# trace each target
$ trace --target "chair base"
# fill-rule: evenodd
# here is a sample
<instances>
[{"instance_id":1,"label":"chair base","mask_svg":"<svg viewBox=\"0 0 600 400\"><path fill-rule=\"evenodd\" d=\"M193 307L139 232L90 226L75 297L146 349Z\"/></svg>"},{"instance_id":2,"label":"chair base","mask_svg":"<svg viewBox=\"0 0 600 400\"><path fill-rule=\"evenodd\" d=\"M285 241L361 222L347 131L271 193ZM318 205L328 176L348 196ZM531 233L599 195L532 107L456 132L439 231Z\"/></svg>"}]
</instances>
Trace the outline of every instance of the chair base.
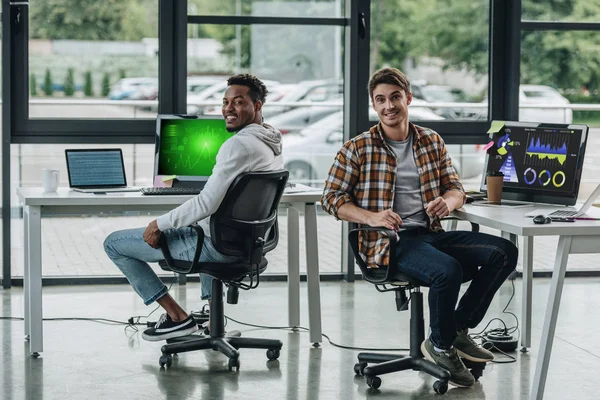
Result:
<instances>
[{"instance_id":1,"label":"chair base","mask_svg":"<svg viewBox=\"0 0 600 400\"><path fill-rule=\"evenodd\" d=\"M420 350L420 346L424 339L423 294L417 288L411 294L410 306L411 310L410 329L410 355L373 353L359 353L358 358L358 362L354 367L355 374L365 376L367 385L372 388L377 389L381 384L381 379L377 376L384 374L406 370L411 370L422 371L438 379L433 385L435 392L441 394L445 393L448 388L448 382L451 372L424 358ZM371 363L376 365L367 365Z\"/></svg>"},{"instance_id":2,"label":"chair base","mask_svg":"<svg viewBox=\"0 0 600 400\"><path fill-rule=\"evenodd\" d=\"M372 353L359 353L358 358L358 363L354 365L354 370L357 375L364 375L368 386L374 388L378 388L381 384L381 379L377 376L379 375L406 370L411 370L422 371L438 379L433 386L436 392L442 394L447 391L450 374L447 370L428 360L407 355ZM368 365L368 363L374 363L374 365Z\"/></svg>"},{"instance_id":3,"label":"chair base","mask_svg":"<svg viewBox=\"0 0 600 400\"><path fill-rule=\"evenodd\" d=\"M233 337L226 337L224 327L225 325L223 303L223 283L219 280L215 278L212 283L212 298L209 315L210 321L210 337L196 337L192 335L168 340L166 344L161 347L162 355L159 360L160 367L170 367L172 363L172 354L180 353L198 350L212 349L220 352L229 358L228 367L230 371L234 369L239 370L239 354L238 349L244 348L267 349L266 355L269 360L275 360L279 358L281 348L283 344L280 340L259 338Z\"/></svg>"},{"instance_id":4,"label":"chair base","mask_svg":"<svg viewBox=\"0 0 600 400\"><path fill-rule=\"evenodd\" d=\"M161 350L162 354L159 360L160 367L170 367L171 361L171 355L174 354L192 351L210 349L220 352L229 358L228 367L231 372L234 368L239 370L239 348L267 349L266 355L269 360L275 360L279 358L281 348L283 344L280 340L273 339L234 337L207 337L195 338L188 336L162 346Z\"/></svg>"}]
</instances>

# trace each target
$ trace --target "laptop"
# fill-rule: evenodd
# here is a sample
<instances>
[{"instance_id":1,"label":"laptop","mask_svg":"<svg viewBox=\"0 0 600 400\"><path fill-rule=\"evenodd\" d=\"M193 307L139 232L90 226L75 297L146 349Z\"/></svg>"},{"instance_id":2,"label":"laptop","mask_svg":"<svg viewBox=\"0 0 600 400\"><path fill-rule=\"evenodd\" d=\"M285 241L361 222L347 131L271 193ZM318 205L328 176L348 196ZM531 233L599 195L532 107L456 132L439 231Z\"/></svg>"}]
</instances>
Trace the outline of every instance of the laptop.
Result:
<instances>
[{"instance_id":1,"label":"laptop","mask_svg":"<svg viewBox=\"0 0 600 400\"><path fill-rule=\"evenodd\" d=\"M86 193L129 192L139 191L139 188L131 187L127 186L122 149L65 149L67 169L70 188L75 191Z\"/></svg>"},{"instance_id":2,"label":"laptop","mask_svg":"<svg viewBox=\"0 0 600 400\"><path fill-rule=\"evenodd\" d=\"M531 212L526 214L527 217L533 217L537 215L545 215L551 218L577 218L583 216L588 211L600 194L600 185L598 185L580 209L578 210L572 207L564 207L553 210L548 208L544 209L536 209Z\"/></svg>"}]
</instances>

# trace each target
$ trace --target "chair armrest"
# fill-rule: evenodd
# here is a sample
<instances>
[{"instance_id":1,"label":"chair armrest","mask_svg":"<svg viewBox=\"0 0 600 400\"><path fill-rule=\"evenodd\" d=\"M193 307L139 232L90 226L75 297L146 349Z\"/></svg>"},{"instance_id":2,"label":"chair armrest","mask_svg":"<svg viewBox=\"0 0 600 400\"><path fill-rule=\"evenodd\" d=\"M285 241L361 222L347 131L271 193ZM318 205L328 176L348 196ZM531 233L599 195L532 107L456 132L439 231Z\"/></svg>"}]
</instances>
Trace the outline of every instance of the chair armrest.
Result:
<instances>
[{"instance_id":1,"label":"chair armrest","mask_svg":"<svg viewBox=\"0 0 600 400\"><path fill-rule=\"evenodd\" d=\"M361 270L365 279L370 282L376 284L381 284L392 280L390 265L395 265L395 259L396 257L395 250L398 239L397 232L384 227L361 227L350 230L349 234L349 240L356 262ZM358 235L360 231L367 232L381 232L389 238L389 247L390 251L388 268L387 266L385 277L375 277L370 273L373 268L369 268L360 255L358 247ZM401 229L398 231L402 231L405 229Z\"/></svg>"},{"instance_id":2,"label":"chair armrest","mask_svg":"<svg viewBox=\"0 0 600 400\"><path fill-rule=\"evenodd\" d=\"M159 245L162 251L165 260L170 269L176 273L185 274L191 273L196 267L201 254L205 235L202 229L198 224L188 226L195 230L198 236L198 240L196 249L193 260L191 262L187 261L175 260L172 257L164 235L162 231L159 240Z\"/></svg>"},{"instance_id":3,"label":"chair armrest","mask_svg":"<svg viewBox=\"0 0 600 400\"><path fill-rule=\"evenodd\" d=\"M466 221L469 222L471 225L471 231L474 232L479 232L480 227L479 224L470 221ZM465 221L457 217L452 216L448 216L443 218L439 221L446 221L450 220Z\"/></svg>"}]
</instances>

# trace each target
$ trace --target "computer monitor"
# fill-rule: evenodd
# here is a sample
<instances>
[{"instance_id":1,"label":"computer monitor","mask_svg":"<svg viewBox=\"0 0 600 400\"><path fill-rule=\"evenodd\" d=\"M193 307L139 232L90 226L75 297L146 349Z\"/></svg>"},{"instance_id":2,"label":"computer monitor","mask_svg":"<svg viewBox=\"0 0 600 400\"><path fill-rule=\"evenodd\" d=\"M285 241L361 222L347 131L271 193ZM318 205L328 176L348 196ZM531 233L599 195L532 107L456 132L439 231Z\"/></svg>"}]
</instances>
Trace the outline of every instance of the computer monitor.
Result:
<instances>
[{"instance_id":1,"label":"computer monitor","mask_svg":"<svg viewBox=\"0 0 600 400\"><path fill-rule=\"evenodd\" d=\"M494 143L487 153L484 172L481 183L481 190L486 191L486 174L495 171L504 172L504 177L502 199L568 205L575 205L578 195L588 134L588 126L579 124L556 124L501 121L493 121L489 132L490 138Z\"/></svg>"},{"instance_id":2,"label":"computer monitor","mask_svg":"<svg viewBox=\"0 0 600 400\"><path fill-rule=\"evenodd\" d=\"M202 187L210 176L216 163L216 156L222 144L234 134L227 131L223 117L212 117L177 115L159 115L157 119L154 172L154 186L162 186L161 182L174 176L177 178L173 181L182 186Z\"/></svg>"}]
</instances>

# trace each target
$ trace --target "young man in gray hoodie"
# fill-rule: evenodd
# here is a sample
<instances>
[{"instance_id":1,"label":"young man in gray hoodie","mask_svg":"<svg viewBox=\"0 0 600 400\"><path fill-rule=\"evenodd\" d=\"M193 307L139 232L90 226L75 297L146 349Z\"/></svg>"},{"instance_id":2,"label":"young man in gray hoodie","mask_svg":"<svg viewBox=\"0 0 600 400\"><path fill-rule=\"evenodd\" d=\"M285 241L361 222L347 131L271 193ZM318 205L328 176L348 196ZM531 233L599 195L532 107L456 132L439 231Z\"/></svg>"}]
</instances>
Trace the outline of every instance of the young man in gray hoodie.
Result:
<instances>
[{"instance_id":1,"label":"young man in gray hoodie","mask_svg":"<svg viewBox=\"0 0 600 400\"><path fill-rule=\"evenodd\" d=\"M155 301L167 311L159 319L155 326L144 330L142 337L150 341L157 341L191 334L198 329L194 320L170 295L167 288L147 263L163 260L162 252L157 246L162 232L175 259L192 260L197 245L197 235L189 225L198 222L205 234L200 261L220 262L227 263L236 259L216 252L210 240L210 217L218 208L231 184L237 176L243 172L277 170L283 168L281 132L262 122L262 108L268 91L262 81L249 74L242 74L228 78L228 85L223 98L222 112L228 132L237 132L221 146L216 158L216 164L210 177L201 193L178 207L150 222L146 228L131 229L114 232L107 237L104 243L105 252L123 273L147 306ZM210 299L212 277L200 273L202 284L202 299Z\"/></svg>"}]
</instances>

